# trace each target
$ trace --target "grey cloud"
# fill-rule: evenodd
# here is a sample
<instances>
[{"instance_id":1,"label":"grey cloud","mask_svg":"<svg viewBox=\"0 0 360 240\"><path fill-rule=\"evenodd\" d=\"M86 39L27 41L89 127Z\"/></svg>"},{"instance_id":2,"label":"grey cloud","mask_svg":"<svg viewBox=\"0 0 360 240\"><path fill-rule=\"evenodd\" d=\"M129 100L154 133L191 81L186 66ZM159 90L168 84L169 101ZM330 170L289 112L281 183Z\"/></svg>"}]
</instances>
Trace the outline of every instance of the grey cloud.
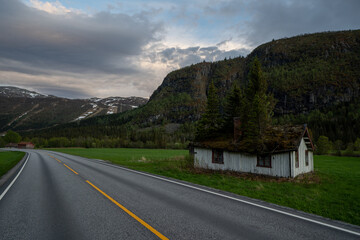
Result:
<instances>
[{"instance_id":1,"label":"grey cloud","mask_svg":"<svg viewBox=\"0 0 360 240\"><path fill-rule=\"evenodd\" d=\"M243 56L249 54L249 49L234 49L229 51L221 50L230 42L239 41L243 46L252 47L270 40L306 33L334 30L360 29L360 0L274 0L270 1L256 0L225 0L191 1L191 8L187 1L169 5L175 8L159 6L158 9L150 7L147 12L140 12L131 16L119 13L101 12L92 16L76 13L69 13L65 15L54 15L26 6L19 0L0 0L0 83L15 84L41 89L42 93L57 93L62 96L83 97L96 94L127 95L149 96L168 71L202 61L216 61L231 57ZM213 23L212 30L219 31L219 37L228 39L208 47L195 46L187 48L167 47L165 41L161 42L159 38L166 34L162 24L153 22L148 19L158 19L159 13L166 10L170 18L166 18L166 25L178 24L183 27L195 30L209 42L213 34L201 34L207 30L208 24ZM201 21L210 21L201 29L195 29ZM119 10L121 6L109 4L109 10Z\"/></svg>"},{"instance_id":2,"label":"grey cloud","mask_svg":"<svg viewBox=\"0 0 360 240\"><path fill-rule=\"evenodd\" d=\"M246 1L239 0L225 1L213 0L209 0L203 8L204 13L208 15L217 15L228 16L239 15L244 9L244 2Z\"/></svg>"},{"instance_id":3,"label":"grey cloud","mask_svg":"<svg viewBox=\"0 0 360 240\"><path fill-rule=\"evenodd\" d=\"M225 45L233 39L231 37L230 39L222 41L216 44L217 47L219 47L223 45Z\"/></svg>"},{"instance_id":4,"label":"grey cloud","mask_svg":"<svg viewBox=\"0 0 360 240\"><path fill-rule=\"evenodd\" d=\"M212 47L207 47L201 48L201 51L204 52L211 52L219 50L217 49L219 48L214 46Z\"/></svg>"},{"instance_id":5,"label":"grey cloud","mask_svg":"<svg viewBox=\"0 0 360 240\"><path fill-rule=\"evenodd\" d=\"M160 53L160 54L162 58L161 57L161 62L166 63L168 59L169 60L174 60L174 57L177 50L174 48L168 48L164 50ZM152 59L155 60L156 56L157 55L152 55Z\"/></svg>"},{"instance_id":6,"label":"grey cloud","mask_svg":"<svg viewBox=\"0 0 360 240\"><path fill-rule=\"evenodd\" d=\"M246 44L253 47L271 40L303 34L316 32L358 29L360 28L360 0L267 0L209 0L202 7L203 15L212 18L224 18L231 19L231 24L225 28L228 31L233 32L233 37L238 37L244 40Z\"/></svg>"},{"instance_id":7,"label":"grey cloud","mask_svg":"<svg viewBox=\"0 0 360 240\"><path fill-rule=\"evenodd\" d=\"M252 19L248 22L247 27L242 36L254 45L260 44L275 38L275 39L307 33L341 30L356 29L360 29L360 1L356 0L319 0L315 1L311 0L307 0L299 1L295 0L281 1L277 0L271 1L256 0L258 1L252 1L247 10L254 14Z\"/></svg>"},{"instance_id":8,"label":"grey cloud","mask_svg":"<svg viewBox=\"0 0 360 240\"><path fill-rule=\"evenodd\" d=\"M239 49L228 51L222 50L215 46L206 47L202 48L197 46L198 47L182 48L167 48L157 53L162 63L178 64L180 68L186 66L203 61L207 61L211 62L221 60L225 58L243 56L249 53L247 49ZM151 60L156 61L156 57L152 56L154 58Z\"/></svg>"},{"instance_id":9,"label":"grey cloud","mask_svg":"<svg viewBox=\"0 0 360 240\"><path fill-rule=\"evenodd\" d=\"M7 81L3 79L0 85L5 86L15 86L17 87L35 91L44 94L51 95L68 98L85 98L94 97L88 93L84 88L76 88L64 86L62 85L60 86L50 81L20 81L15 78L9 81Z\"/></svg>"},{"instance_id":10,"label":"grey cloud","mask_svg":"<svg viewBox=\"0 0 360 240\"><path fill-rule=\"evenodd\" d=\"M35 68L50 69L71 72L98 72L129 75L137 72L137 67L127 58L141 54L142 47L155 40L155 35L162 30L162 26L151 22L144 18L119 14L113 14L106 12L101 12L93 16L81 15L72 13L65 15L54 15L38 10L29 7L17 0L0 0L0 53L3 60L18 61Z\"/></svg>"},{"instance_id":11,"label":"grey cloud","mask_svg":"<svg viewBox=\"0 0 360 240\"><path fill-rule=\"evenodd\" d=\"M70 98L70 99L74 98L75 95L77 99L89 98L92 97L86 91L79 89L68 88L64 87L48 86L37 86L36 89L40 92L45 93L49 95L60 96L66 98Z\"/></svg>"}]
</instances>

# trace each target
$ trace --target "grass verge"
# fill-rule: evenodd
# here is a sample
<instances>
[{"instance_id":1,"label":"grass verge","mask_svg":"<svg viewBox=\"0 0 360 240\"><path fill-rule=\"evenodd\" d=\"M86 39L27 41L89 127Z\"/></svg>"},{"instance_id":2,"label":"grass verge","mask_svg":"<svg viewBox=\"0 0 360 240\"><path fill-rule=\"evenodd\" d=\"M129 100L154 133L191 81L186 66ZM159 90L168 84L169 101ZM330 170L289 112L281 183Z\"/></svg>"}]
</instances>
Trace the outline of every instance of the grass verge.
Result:
<instances>
[{"instance_id":1,"label":"grass verge","mask_svg":"<svg viewBox=\"0 0 360 240\"><path fill-rule=\"evenodd\" d=\"M24 157L25 153L24 152L10 151L12 152L5 151L7 152L0 152L0 177L7 173L11 168L12 168Z\"/></svg>"},{"instance_id":2,"label":"grass verge","mask_svg":"<svg viewBox=\"0 0 360 240\"><path fill-rule=\"evenodd\" d=\"M240 174L231 172L209 171L201 170L192 168L188 151L180 150L138 149L50 149L56 151L91 158L107 160L112 162L129 168L174 178L238 194L297 209L303 211L354 224L360 225L360 190L359 186L360 180L360 158L351 157L319 156L315 155L315 173L299 177L292 180L267 177L261 177L248 174Z\"/></svg>"}]
</instances>

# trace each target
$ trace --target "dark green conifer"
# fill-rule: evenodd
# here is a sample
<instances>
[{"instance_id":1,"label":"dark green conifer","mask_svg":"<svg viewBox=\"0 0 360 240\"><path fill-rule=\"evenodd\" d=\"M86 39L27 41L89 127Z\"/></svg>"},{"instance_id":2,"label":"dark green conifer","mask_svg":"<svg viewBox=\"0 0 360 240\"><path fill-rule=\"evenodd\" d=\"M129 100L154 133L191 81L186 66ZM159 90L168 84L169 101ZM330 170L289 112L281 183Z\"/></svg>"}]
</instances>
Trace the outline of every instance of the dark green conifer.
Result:
<instances>
[{"instance_id":1,"label":"dark green conifer","mask_svg":"<svg viewBox=\"0 0 360 240\"><path fill-rule=\"evenodd\" d=\"M219 109L219 102L217 93L217 89L215 87L213 82L210 82L208 90L207 103L205 112L201 117L197 124L197 129L195 138L197 139L195 140L201 140L207 138L211 138L216 137L223 124L223 121L220 114Z\"/></svg>"},{"instance_id":2,"label":"dark green conifer","mask_svg":"<svg viewBox=\"0 0 360 240\"><path fill-rule=\"evenodd\" d=\"M261 150L263 137L266 129L271 122L271 118L275 104L274 98L271 95L267 94L267 82L262 73L261 69L261 65L258 59L256 57L252 64L249 74L249 81L248 86L245 92L244 101L244 114L241 115L242 122L241 127L243 134L243 139L246 139L252 146L256 146L257 150Z\"/></svg>"},{"instance_id":3,"label":"dark green conifer","mask_svg":"<svg viewBox=\"0 0 360 240\"><path fill-rule=\"evenodd\" d=\"M242 103L243 99L243 95L240 89L237 85L234 85L229 94L227 95L224 106L224 123L223 128L224 132L228 133L232 133L233 131L233 122L234 117L238 117L243 114L242 112L243 108L243 104Z\"/></svg>"}]
</instances>

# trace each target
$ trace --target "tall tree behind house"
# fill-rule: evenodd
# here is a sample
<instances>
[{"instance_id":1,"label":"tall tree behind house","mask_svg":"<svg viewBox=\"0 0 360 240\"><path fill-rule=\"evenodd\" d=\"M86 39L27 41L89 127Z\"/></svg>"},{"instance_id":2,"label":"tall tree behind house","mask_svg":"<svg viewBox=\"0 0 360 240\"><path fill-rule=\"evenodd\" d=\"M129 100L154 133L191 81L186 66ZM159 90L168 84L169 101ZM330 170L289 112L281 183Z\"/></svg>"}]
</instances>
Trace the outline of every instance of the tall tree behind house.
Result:
<instances>
[{"instance_id":1,"label":"tall tree behind house","mask_svg":"<svg viewBox=\"0 0 360 240\"><path fill-rule=\"evenodd\" d=\"M243 133L243 139L246 139L252 145L256 145L259 151L261 148L264 135L267 128L271 123L271 119L273 111L275 105L275 101L272 95L266 93L268 87L267 82L262 73L260 61L256 58L255 58L250 69L249 76L248 74L249 81L248 85L245 91L243 104L244 106L244 110L240 117L241 117L241 129Z\"/></svg>"},{"instance_id":2,"label":"tall tree behind house","mask_svg":"<svg viewBox=\"0 0 360 240\"><path fill-rule=\"evenodd\" d=\"M208 90L207 103L205 112L201 117L197 124L197 129L195 139L200 140L207 138L212 138L218 135L219 131L223 125L223 121L219 110L219 102L217 93L217 89L215 87L213 82L210 82Z\"/></svg>"},{"instance_id":3,"label":"tall tree behind house","mask_svg":"<svg viewBox=\"0 0 360 240\"><path fill-rule=\"evenodd\" d=\"M240 88L236 85L234 85L230 92L226 97L226 99L224 105L224 120L223 131L226 133L233 133L234 123L233 125L234 119L234 117L239 117L243 112L243 93Z\"/></svg>"}]
</instances>

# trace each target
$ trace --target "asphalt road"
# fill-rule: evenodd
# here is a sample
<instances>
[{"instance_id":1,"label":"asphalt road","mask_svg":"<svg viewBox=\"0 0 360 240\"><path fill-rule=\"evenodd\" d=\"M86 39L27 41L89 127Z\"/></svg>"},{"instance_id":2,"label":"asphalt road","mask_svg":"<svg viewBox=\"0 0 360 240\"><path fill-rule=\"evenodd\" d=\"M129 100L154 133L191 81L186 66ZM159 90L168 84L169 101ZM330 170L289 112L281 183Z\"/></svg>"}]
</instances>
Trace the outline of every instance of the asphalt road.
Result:
<instances>
[{"instance_id":1,"label":"asphalt road","mask_svg":"<svg viewBox=\"0 0 360 240\"><path fill-rule=\"evenodd\" d=\"M129 170L101 161L88 159L65 154L36 150L28 150L29 157L18 177L0 201L0 239L150 239L305 239L360 239L360 228L343 223L329 220L323 218L232 194L192 184L166 179ZM0 189L1 195L9 183Z\"/></svg>"}]
</instances>

